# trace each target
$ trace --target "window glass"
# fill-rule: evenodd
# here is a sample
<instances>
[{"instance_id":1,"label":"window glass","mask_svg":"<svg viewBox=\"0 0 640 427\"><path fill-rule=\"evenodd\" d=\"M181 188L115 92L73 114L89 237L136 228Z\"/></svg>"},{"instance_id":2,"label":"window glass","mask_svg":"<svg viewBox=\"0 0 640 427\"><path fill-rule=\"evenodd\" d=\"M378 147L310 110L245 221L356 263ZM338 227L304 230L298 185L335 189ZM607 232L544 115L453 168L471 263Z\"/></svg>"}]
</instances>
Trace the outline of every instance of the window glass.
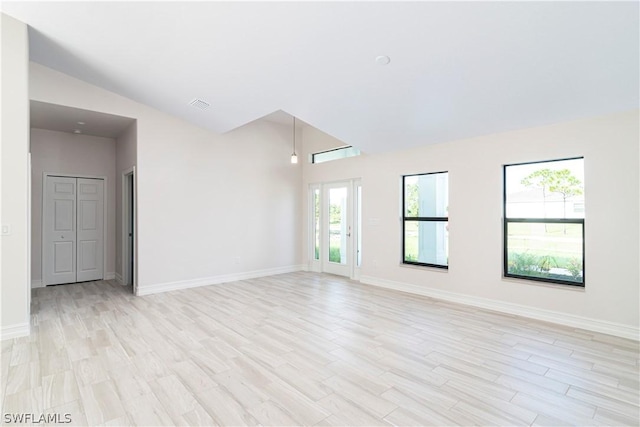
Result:
<instances>
[{"instance_id":1,"label":"window glass","mask_svg":"<svg viewBox=\"0 0 640 427\"><path fill-rule=\"evenodd\" d=\"M314 218L314 259L319 261L320 257L320 188L315 188L313 194Z\"/></svg>"},{"instance_id":2,"label":"window glass","mask_svg":"<svg viewBox=\"0 0 640 427\"><path fill-rule=\"evenodd\" d=\"M583 159L566 160L507 166L505 170L506 190L506 217L513 218L584 218L584 211L583 180L584 174Z\"/></svg>"},{"instance_id":3,"label":"window glass","mask_svg":"<svg viewBox=\"0 0 640 427\"><path fill-rule=\"evenodd\" d=\"M317 153L312 154L312 163L320 163L334 160L356 156L360 155L360 150L350 146L349 146Z\"/></svg>"},{"instance_id":4,"label":"window glass","mask_svg":"<svg viewBox=\"0 0 640 427\"><path fill-rule=\"evenodd\" d=\"M328 196L329 200L329 261L341 264L346 264L347 260L347 241L348 235L346 214L347 210L346 206L347 200L347 187L341 187L339 188L330 188Z\"/></svg>"},{"instance_id":5,"label":"window glass","mask_svg":"<svg viewBox=\"0 0 640 427\"><path fill-rule=\"evenodd\" d=\"M436 173L432 174L405 176L405 217L443 217L447 216L448 200L448 173Z\"/></svg>"},{"instance_id":6,"label":"window glass","mask_svg":"<svg viewBox=\"0 0 640 427\"><path fill-rule=\"evenodd\" d=\"M505 211L504 226L504 276L551 282L584 286L584 220L585 214L584 191L584 159L571 159L504 166Z\"/></svg>"},{"instance_id":7,"label":"window glass","mask_svg":"<svg viewBox=\"0 0 640 427\"><path fill-rule=\"evenodd\" d=\"M403 176L403 263L448 268L448 172L443 172Z\"/></svg>"}]
</instances>

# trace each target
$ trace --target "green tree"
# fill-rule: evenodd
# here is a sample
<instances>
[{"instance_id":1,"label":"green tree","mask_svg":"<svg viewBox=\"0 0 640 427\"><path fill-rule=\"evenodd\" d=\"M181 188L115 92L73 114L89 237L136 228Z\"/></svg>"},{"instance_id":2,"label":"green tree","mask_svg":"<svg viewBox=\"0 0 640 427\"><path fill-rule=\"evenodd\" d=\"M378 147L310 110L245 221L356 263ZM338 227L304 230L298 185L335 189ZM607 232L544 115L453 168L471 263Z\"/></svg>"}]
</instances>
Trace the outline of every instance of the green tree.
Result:
<instances>
[{"instance_id":1,"label":"green tree","mask_svg":"<svg viewBox=\"0 0 640 427\"><path fill-rule=\"evenodd\" d=\"M414 184L408 184L406 187L406 195L405 193L406 201L406 216L411 217L415 217L419 216L419 212L418 199L419 201L418 192L418 183Z\"/></svg>"},{"instance_id":2,"label":"green tree","mask_svg":"<svg viewBox=\"0 0 640 427\"><path fill-rule=\"evenodd\" d=\"M571 197L583 194L582 183L579 179L572 175L570 170L566 169L554 171L554 172L551 176L552 180L549 186L549 191L561 194L563 199L563 215L566 219L566 200Z\"/></svg>"},{"instance_id":3,"label":"green tree","mask_svg":"<svg viewBox=\"0 0 640 427\"><path fill-rule=\"evenodd\" d=\"M547 192L558 193L562 195L563 201L563 217L566 218L566 201L571 197L583 194L582 182L572 174L569 169L553 170L544 168L533 172L520 182L527 187L534 187L541 188L543 193L543 205L544 215L546 218L546 198ZM564 232L566 235L566 227L564 227Z\"/></svg>"},{"instance_id":4,"label":"green tree","mask_svg":"<svg viewBox=\"0 0 640 427\"><path fill-rule=\"evenodd\" d=\"M341 221L341 206L335 204L331 204L330 207L329 212L330 224L339 224Z\"/></svg>"},{"instance_id":5,"label":"green tree","mask_svg":"<svg viewBox=\"0 0 640 427\"><path fill-rule=\"evenodd\" d=\"M521 183L527 187L533 187L542 189L543 197L543 209L544 217L546 217L546 199L547 191L553 183L553 179L552 177L554 172L550 169L545 168L545 169L536 170L529 175L522 179Z\"/></svg>"}]
</instances>

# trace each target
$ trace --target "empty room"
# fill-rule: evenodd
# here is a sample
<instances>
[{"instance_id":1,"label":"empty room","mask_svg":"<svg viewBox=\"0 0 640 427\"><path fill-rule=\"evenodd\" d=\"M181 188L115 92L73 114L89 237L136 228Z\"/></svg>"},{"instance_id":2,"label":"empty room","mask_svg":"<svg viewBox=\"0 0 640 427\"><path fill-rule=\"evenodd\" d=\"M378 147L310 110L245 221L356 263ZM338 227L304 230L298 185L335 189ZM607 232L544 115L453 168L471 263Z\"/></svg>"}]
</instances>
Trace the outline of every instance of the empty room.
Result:
<instances>
[{"instance_id":1,"label":"empty room","mask_svg":"<svg viewBox=\"0 0 640 427\"><path fill-rule=\"evenodd\" d=\"M285 1L107 2L2 1L1 6L0 291L0 405L3 425L406 426L436 425L638 426L640 413L640 2Z\"/></svg>"}]
</instances>

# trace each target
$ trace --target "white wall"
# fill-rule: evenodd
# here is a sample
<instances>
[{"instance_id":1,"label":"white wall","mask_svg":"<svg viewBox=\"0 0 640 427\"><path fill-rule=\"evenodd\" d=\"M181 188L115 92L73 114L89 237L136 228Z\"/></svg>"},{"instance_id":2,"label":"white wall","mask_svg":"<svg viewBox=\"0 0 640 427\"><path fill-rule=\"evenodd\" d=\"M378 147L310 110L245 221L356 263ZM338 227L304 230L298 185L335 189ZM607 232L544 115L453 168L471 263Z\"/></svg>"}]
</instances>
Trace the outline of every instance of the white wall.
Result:
<instances>
[{"instance_id":1,"label":"white wall","mask_svg":"<svg viewBox=\"0 0 640 427\"><path fill-rule=\"evenodd\" d=\"M29 298L30 294L29 273L29 186L28 157L29 141L28 39L26 24L0 13L1 97L1 110L0 186L1 190L0 223L11 226L11 235L2 235L0 249L0 264L1 334L3 339L29 334Z\"/></svg>"},{"instance_id":2,"label":"white wall","mask_svg":"<svg viewBox=\"0 0 640 427\"><path fill-rule=\"evenodd\" d=\"M116 140L116 276L122 278L123 271L122 264L122 191L123 172L127 171L136 166L137 128L137 123L134 121Z\"/></svg>"},{"instance_id":3,"label":"white wall","mask_svg":"<svg viewBox=\"0 0 640 427\"><path fill-rule=\"evenodd\" d=\"M254 122L225 135L218 135L156 110L35 63L30 63L31 98L35 100L124 116L137 119L138 289L140 293L147 293L299 268L301 261L301 166L289 164L291 144L290 127L262 121Z\"/></svg>"},{"instance_id":4,"label":"white wall","mask_svg":"<svg viewBox=\"0 0 640 427\"><path fill-rule=\"evenodd\" d=\"M573 321L604 330L609 324L612 332L638 331L639 269L639 195L638 111L428 146L405 151L363 156L315 165L290 165L290 128L266 122L256 122L225 135L217 135L143 105L32 62L30 80L31 99L136 118L137 132L139 287L145 293L230 279L252 272L286 271L306 260L306 202L306 188L309 183L359 177L363 178L363 279L412 291L442 295L507 310L522 309L524 314L541 316L546 313L568 323ZM586 242L586 289L580 289L501 278L502 241L501 230L501 168L503 164L576 156L585 156ZM400 266L400 175L447 169L450 173L450 268L448 272ZM11 175L13 185L24 187L27 177ZM6 298L3 284L3 300L12 306L21 303L19 296ZM25 294L25 280L16 283L14 291ZM27 151L20 149L13 159L20 161ZM15 193L19 204L11 206L17 210L26 204ZM3 169L6 161L3 142ZM380 220L371 226L369 219Z\"/></svg>"},{"instance_id":5,"label":"white wall","mask_svg":"<svg viewBox=\"0 0 640 427\"><path fill-rule=\"evenodd\" d=\"M602 117L498 134L405 150L357 157L313 165L304 163L304 189L311 183L361 177L363 189L363 252L362 281L450 299L618 334L638 337L640 287L639 262L639 125L638 110ZM584 289L502 278L502 164L574 157L585 156L585 199L586 285ZM401 231L401 175L434 171L449 171L450 267L448 271L404 266L400 263ZM309 141L305 131L303 144L308 150L320 145L317 131ZM308 232L304 229L303 237L306 262ZM371 219L379 219L379 225L371 225Z\"/></svg>"},{"instance_id":6,"label":"white wall","mask_svg":"<svg viewBox=\"0 0 640 427\"><path fill-rule=\"evenodd\" d=\"M43 173L55 173L68 174L76 176L103 176L107 178L105 193L106 197L107 214L105 218L107 227L105 236L106 242L106 262L104 271L106 278L112 278L115 271L115 252L116 172L116 143L114 139L32 128L31 133L32 191L32 228L31 251L32 260L31 273L33 287L41 286L42 278L42 223Z\"/></svg>"},{"instance_id":7,"label":"white wall","mask_svg":"<svg viewBox=\"0 0 640 427\"><path fill-rule=\"evenodd\" d=\"M309 163L311 156L311 154L330 150L339 147L350 145L320 130L309 125L307 125L302 128L302 145L300 151L302 153L301 158L303 159L303 163Z\"/></svg>"}]
</instances>

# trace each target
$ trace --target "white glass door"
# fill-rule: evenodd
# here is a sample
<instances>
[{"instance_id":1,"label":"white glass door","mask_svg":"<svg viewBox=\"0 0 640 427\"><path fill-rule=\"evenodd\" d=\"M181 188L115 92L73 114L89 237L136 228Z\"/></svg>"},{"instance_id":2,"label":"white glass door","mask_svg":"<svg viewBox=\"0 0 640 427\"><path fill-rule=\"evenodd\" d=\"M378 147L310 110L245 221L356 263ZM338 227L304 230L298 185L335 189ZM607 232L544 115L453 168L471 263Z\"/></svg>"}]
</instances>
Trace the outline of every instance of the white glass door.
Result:
<instances>
[{"instance_id":1,"label":"white glass door","mask_svg":"<svg viewBox=\"0 0 640 427\"><path fill-rule=\"evenodd\" d=\"M323 226L321 252L321 258L324 272L350 277L352 273L352 233L351 202L351 181L323 184L323 213L322 218Z\"/></svg>"}]
</instances>

